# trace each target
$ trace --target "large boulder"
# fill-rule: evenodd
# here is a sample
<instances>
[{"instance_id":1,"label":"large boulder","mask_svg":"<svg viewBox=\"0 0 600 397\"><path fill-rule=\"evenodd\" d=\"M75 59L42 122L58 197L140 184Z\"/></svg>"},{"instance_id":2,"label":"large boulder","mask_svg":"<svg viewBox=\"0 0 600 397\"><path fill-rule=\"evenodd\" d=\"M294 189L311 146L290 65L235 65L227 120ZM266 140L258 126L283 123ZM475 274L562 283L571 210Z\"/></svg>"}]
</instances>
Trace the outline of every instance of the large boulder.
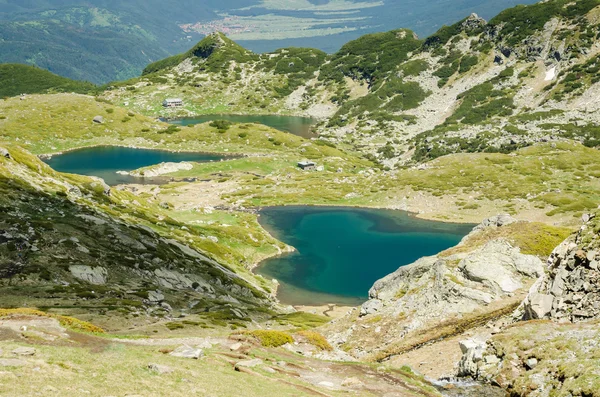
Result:
<instances>
[{"instance_id":1,"label":"large boulder","mask_svg":"<svg viewBox=\"0 0 600 397\"><path fill-rule=\"evenodd\" d=\"M171 356L175 357L193 359L198 359L203 356L203 352L201 348L196 348L186 345L182 345L170 353Z\"/></svg>"}]
</instances>

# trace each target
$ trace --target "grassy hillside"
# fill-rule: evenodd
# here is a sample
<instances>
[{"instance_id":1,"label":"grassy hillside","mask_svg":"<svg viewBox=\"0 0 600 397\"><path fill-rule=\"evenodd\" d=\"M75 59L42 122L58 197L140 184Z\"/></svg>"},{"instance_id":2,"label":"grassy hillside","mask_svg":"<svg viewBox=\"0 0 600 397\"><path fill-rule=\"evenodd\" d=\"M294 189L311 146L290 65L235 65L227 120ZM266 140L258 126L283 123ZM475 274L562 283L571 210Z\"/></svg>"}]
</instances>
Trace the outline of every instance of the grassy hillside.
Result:
<instances>
[{"instance_id":1,"label":"grassy hillside","mask_svg":"<svg viewBox=\"0 0 600 397\"><path fill-rule=\"evenodd\" d=\"M40 68L19 64L0 64L0 97L7 97L16 96L22 94L38 94L52 92L73 92L82 94L86 93L90 93L96 90L96 86L92 83L73 80L56 75Z\"/></svg>"}]
</instances>

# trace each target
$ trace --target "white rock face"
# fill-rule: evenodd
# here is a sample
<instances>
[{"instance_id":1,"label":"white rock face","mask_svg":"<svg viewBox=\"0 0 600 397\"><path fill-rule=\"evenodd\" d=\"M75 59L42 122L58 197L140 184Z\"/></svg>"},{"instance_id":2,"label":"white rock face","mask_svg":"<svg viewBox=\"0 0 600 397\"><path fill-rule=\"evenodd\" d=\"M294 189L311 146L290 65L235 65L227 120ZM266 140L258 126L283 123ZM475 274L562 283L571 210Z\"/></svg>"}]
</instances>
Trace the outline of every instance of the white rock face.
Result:
<instances>
[{"instance_id":1,"label":"white rock face","mask_svg":"<svg viewBox=\"0 0 600 397\"><path fill-rule=\"evenodd\" d=\"M553 81L556 76L556 67L552 67L551 69L547 70L545 76L544 80L547 81Z\"/></svg>"},{"instance_id":2,"label":"white rock face","mask_svg":"<svg viewBox=\"0 0 600 397\"><path fill-rule=\"evenodd\" d=\"M172 173L179 171L187 170L191 170L193 168L193 164L188 162L181 162L177 163L171 162L165 162L149 168L142 170L131 171L130 175L138 177L154 177Z\"/></svg>"},{"instance_id":3,"label":"white rock face","mask_svg":"<svg viewBox=\"0 0 600 397\"><path fill-rule=\"evenodd\" d=\"M492 304L502 305L501 301L509 302L518 291L528 287L543 274L544 264L538 257L521 253L519 248L513 246L503 238L498 237L478 247L470 248L465 243L472 240L465 239L452 253L421 258L412 264L401 267L393 273L375 282L369 293L369 300L360 307L359 320L355 320L356 313L349 312L347 316L332 324L327 337L332 345L337 346L347 343L361 346L350 353L357 357L370 353L409 334L437 324L446 319L461 318ZM488 220L474 229L470 236L477 238L478 234L516 222L513 218L499 216ZM368 327L348 327L346 321L355 321ZM371 318L376 321L372 324L368 323Z\"/></svg>"}]
</instances>

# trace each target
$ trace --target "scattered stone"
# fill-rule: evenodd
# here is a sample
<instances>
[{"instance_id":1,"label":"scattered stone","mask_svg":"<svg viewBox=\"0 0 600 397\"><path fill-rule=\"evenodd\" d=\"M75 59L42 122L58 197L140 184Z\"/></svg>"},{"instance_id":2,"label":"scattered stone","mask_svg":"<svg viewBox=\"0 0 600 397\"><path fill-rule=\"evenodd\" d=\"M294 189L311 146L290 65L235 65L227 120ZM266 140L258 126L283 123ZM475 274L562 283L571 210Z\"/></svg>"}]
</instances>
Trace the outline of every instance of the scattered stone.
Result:
<instances>
[{"instance_id":1,"label":"scattered stone","mask_svg":"<svg viewBox=\"0 0 600 397\"><path fill-rule=\"evenodd\" d=\"M263 370L268 373L273 374L277 373L277 371L270 367L264 367Z\"/></svg>"},{"instance_id":2,"label":"scattered stone","mask_svg":"<svg viewBox=\"0 0 600 397\"><path fill-rule=\"evenodd\" d=\"M530 358L526 360L525 365L529 370L533 369L537 366L538 362L539 361L535 358Z\"/></svg>"},{"instance_id":3,"label":"scattered stone","mask_svg":"<svg viewBox=\"0 0 600 397\"><path fill-rule=\"evenodd\" d=\"M165 374L171 373L174 371L171 367L163 365L153 363L149 363L151 364L148 364L148 369L152 372L154 372L160 375Z\"/></svg>"},{"instance_id":4,"label":"scattered stone","mask_svg":"<svg viewBox=\"0 0 600 397\"><path fill-rule=\"evenodd\" d=\"M327 388L333 388L335 387L334 383L327 381L323 381L318 383L318 386L326 387Z\"/></svg>"},{"instance_id":5,"label":"scattered stone","mask_svg":"<svg viewBox=\"0 0 600 397\"><path fill-rule=\"evenodd\" d=\"M239 350L242 346L242 344L238 342L239 343L235 343L229 347L231 351L235 351Z\"/></svg>"},{"instance_id":6,"label":"scattered stone","mask_svg":"<svg viewBox=\"0 0 600 397\"><path fill-rule=\"evenodd\" d=\"M11 156L7 149L1 148L0 146L0 157L4 157L8 159L11 159Z\"/></svg>"},{"instance_id":7,"label":"scattered stone","mask_svg":"<svg viewBox=\"0 0 600 397\"><path fill-rule=\"evenodd\" d=\"M100 116L95 116L93 119L93 123L100 124L104 123L104 117Z\"/></svg>"},{"instance_id":8,"label":"scattered stone","mask_svg":"<svg viewBox=\"0 0 600 397\"><path fill-rule=\"evenodd\" d=\"M36 354L36 350L34 348L28 347L19 347L15 349L11 352L15 355L22 356L32 356Z\"/></svg>"},{"instance_id":9,"label":"scattered stone","mask_svg":"<svg viewBox=\"0 0 600 397\"><path fill-rule=\"evenodd\" d=\"M348 387L360 387L364 385L364 383L357 378L355 377L349 377L351 378L347 378L342 381L341 386Z\"/></svg>"},{"instance_id":10,"label":"scattered stone","mask_svg":"<svg viewBox=\"0 0 600 397\"><path fill-rule=\"evenodd\" d=\"M170 353L171 356L175 357L193 359L198 359L203 356L203 351L200 349L191 347L191 346L186 345L182 345Z\"/></svg>"},{"instance_id":11,"label":"scattered stone","mask_svg":"<svg viewBox=\"0 0 600 397\"><path fill-rule=\"evenodd\" d=\"M263 360L257 358L256 359L244 360L239 362L235 364L235 367L234 367L236 371L239 371L239 368L243 367L246 368L253 368L255 367L263 364Z\"/></svg>"},{"instance_id":12,"label":"scattered stone","mask_svg":"<svg viewBox=\"0 0 600 397\"><path fill-rule=\"evenodd\" d=\"M484 357L484 360L485 364L492 365L499 363L502 360L495 355L488 355Z\"/></svg>"}]
</instances>

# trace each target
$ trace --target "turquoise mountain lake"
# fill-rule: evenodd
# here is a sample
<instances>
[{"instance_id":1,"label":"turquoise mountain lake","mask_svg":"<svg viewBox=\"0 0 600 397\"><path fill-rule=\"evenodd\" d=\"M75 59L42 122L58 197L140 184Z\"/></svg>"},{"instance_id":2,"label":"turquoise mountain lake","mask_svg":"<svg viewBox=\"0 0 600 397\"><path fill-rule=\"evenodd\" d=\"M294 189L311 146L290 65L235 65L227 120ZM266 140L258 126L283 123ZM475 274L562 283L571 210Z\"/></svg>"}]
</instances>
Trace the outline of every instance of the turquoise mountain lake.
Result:
<instances>
[{"instance_id":1,"label":"turquoise mountain lake","mask_svg":"<svg viewBox=\"0 0 600 397\"><path fill-rule=\"evenodd\" d=\"M473 225L443 223L418 219L403 211L325 207L274 207L261 210L259 220L262 226L277 238L296 248L296 252L265 260L256 271L267 278L276 278L280 283L278 297L284 304L301 305L321 305L327 303L355 305L365 300L371 287L376 280L424 256L432 255L455 245L472 229Z\"/></svg>"},{"instance_id":2,"label":"turquoise mountain lake","mask_svg":"<svg viewBox=\"0 0 600 397\"><path fill-rule=\"evenodd\" d=\"M254 123L261 124L289 133L306 138L310 138L316 136L311 132L311 128L317 121L311 118L289 116L267 115L203 115L187 118L183 118L169 121L169 123L183 126L192 125L203 123L216 120L225 120L238 123Z\"/></svg>"},{"instance_id":3,"label":"turquoise mountain lake","mask_svg":"<svg viewBox=\"0 0 600 397\"><path fill-rule=\"evenodd\" d=\"M108 184L112 186L119 184L132 183L158 183L162 178L141 178L117 174L117 171L131 171L139 168L158 164L164 162L179 162L186 161L201 162L218 161L227 157L211 154L187 152L173 152L161 150L141 149L113 146L101 146L70 151L44 160L47 164L55 170L61 172L100 177Z\"/></svg>"}]
</instances>

